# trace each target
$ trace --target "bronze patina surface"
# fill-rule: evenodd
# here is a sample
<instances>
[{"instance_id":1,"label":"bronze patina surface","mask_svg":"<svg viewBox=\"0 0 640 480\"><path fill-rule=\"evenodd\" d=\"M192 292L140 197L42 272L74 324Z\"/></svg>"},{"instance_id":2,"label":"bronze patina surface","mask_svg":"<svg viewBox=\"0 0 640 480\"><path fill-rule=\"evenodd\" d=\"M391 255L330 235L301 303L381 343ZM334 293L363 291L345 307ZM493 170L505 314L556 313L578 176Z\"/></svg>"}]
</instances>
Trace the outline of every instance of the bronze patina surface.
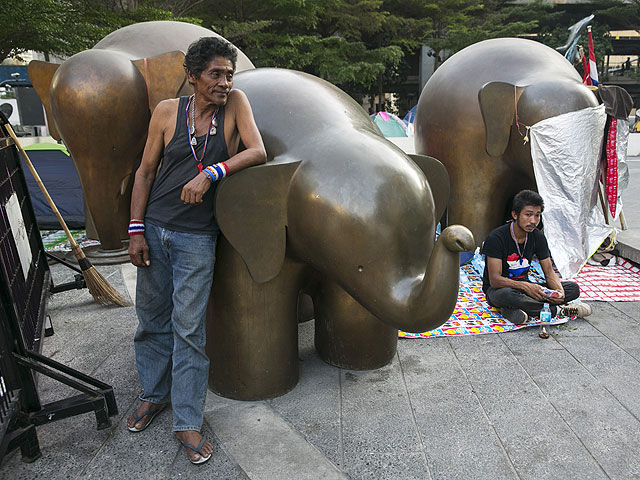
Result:
<instances>
[{"instance_id":1,"label":"bronze patina surface","mask_svg":"<svg viewBox=\"0 0 640 480\"><path fill-rule=\"evenodd\" d=\"M410 158L382 136L362 108L345 93L325 81L303 73L282 69L256 69L238 74L233 85L247 94L268 153L268 164L247 169L223 180L217 191L216 212L221 231L208 320L207 350L211 359L210 388L224 396L247 400L279 396L295 386L298 376L297 331L299 293L308 292L313 299L316 327L316 347L324 360L336 366L355 369L373 369L388 363L395 353L398 329L415 332L433 329L445 322L454 309L458 291L459 252L472 249L474 242L470 231L459 225L448 227L434 245L435 226L448 200L448 176L439 161L424 157Z\"/></svg>"},{"instance_id":2,"label":"bronze patina surface","mask_svg":"<svg viewBox=\"0 0 640 480\"><path fill-rule=\"evenodd\" d=\"M179 22L159 21L134 24L115 31L96 44L94 48L76 54L59 66L33 60L29 66L29 75L45 107L53 136L64 141L75 163L98 237L104 250L117 250L122 247L121 238L127 238L130 198L134 172L139 163L146 139L150 115L153 109L161 100L192 93L183 69L184 53L192 42L203 36L219 36L210 30L191 24ZM245 55L238 52L237 72L254 67Z\"/></svg>"},{"instance_id":3,"label":"bronze patina surface","mask_svg":"<svg viewBox=\"0 0 640 480\"><path fill-rule=\"evenodd\" d=\"M559 53L537 42L523 39L505 38L484 41L470 46L454 55L437 70L425 86L419 100L416 119L415 149L417 153L436 157L445 165L451 178L451 197L448 207L448 223L460 223L470 228L479 246L490 231L502 223L507 205L516 193L523 189L536 189L529 143L524 144L523 138L526 128L546 118L599 105L595 95L581 82L581 78L573 66ZM516 111L519 119L521 135L515 121Z\"/></svg>"}]
</instances>

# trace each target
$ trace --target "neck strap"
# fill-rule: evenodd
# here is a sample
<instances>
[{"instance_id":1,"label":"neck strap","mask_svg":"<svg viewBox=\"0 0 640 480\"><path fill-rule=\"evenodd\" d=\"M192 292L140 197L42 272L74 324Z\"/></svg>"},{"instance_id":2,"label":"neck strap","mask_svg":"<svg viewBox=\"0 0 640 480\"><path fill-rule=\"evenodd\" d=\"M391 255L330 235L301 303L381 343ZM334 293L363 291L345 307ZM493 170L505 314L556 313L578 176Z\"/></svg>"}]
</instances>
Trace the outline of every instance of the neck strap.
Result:
<instances>
[{"instance_id":1,"label":"neck strap","mask_svg":"<svg viewBox=\"0 0 640 480\"><path fill-rule=\"evenodd\" d=\"M518 254L520 259L522 259L525 251L528 238L528 233L525 232L525 239L522 251L522 253L520 249L519 244L515 235L513 226L515 222L511 222L510 227L510 231L512 239L513 239L517 249Z\"/></svg>"}]
</instances>

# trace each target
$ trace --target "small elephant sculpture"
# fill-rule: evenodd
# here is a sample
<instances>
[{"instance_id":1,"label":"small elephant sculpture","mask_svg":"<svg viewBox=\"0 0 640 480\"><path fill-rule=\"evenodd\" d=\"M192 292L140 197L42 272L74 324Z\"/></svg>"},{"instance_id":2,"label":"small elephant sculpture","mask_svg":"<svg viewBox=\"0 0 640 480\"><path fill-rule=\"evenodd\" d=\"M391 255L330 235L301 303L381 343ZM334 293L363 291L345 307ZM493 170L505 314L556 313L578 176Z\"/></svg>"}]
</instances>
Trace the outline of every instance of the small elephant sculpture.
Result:
<instances>
[{"instance_id":1,"label":"small elephant sculpture","mask_svg":"<svg viewBox=\"0 0 640 480\"><path fill-rule=\"evenodd\" d=\"M523 189L536 189L530 146L523 141L527 127L544 119L598 105L598 100L592 91L582 83L580 76L572 65L556 51L535 41L515 38L504 38L484 41L470 46L452 56L437 70L424 87L419 100L415 124L415 148L417 153L434 156L444 163L451 178L451 198L448 208L448 221L463 224L471 229L478 245L483 242L489 232L503 222L508 205L516 193Z\"/></svg>"},{"instance_id":2,"label":"small elephant sculpture","mask_svg":"<svg viewBox=\"0 0 640 480\"><path fill-rule=\"evenodd\" d=\"M440 161L422 156L409 157L382 136L363 109L348 95L327 82L307 74L283 69L257 69L237 74L233 85L247 94L268 154L267 164L244 170L222 181L216 193L216 214L222 233L218 241L215 272L207 319L207 350L211 363L209 385L216 393L236 399L253 400L279 396L294 387L298 379L298 311L303 292L313 297L316 349L326 362L343 368L372 369L388 363L396 352L398 329L415 332L437 328L449 318L456 304L459 276L459 252L472 249L474 242L470 230L458 225L446 228L435 244L435 226L445 207L449 192L448 176Z\"/></svg>"},{"instance_id":3,"label":"small elephant sculpture","mask_svg":"<svg viewBox=\"0 0 640 480\"><path fill-rule=\"evenodd\" d=\"M127 231L131 190L133 185L133 173L139 163L145 143L151 112L161 100L192 93L183 68L184 53L192 42L204 36L220 36L210 30L188 23L168 21L156 21L135 24L120 29L108 35L91 49L76 54L60 65L37 61L30 62L28 69L30 78L45 107L51 135L57 139L63 139L74 161L102 249L107 250L118 250L122 248L121 238L128 238ZM252 62L239 51L237 63L237 72L253 68Z\"/></svg>"}]
</instances>

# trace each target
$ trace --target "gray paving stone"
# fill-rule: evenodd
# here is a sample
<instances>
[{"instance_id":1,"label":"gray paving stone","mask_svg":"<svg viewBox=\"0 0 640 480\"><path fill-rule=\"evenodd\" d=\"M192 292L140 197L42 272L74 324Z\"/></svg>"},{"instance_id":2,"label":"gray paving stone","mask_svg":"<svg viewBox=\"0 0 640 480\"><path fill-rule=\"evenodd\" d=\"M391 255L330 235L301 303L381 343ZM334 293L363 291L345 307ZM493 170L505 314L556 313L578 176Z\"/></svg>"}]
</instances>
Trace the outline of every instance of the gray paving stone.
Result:
<instances>
[{"instance_id":1,"label":"gray paving stone","mask_svg":"<svg viewBox=\"0 0 640 480\"><path fill-rule=\"evenodd\" d=\"M424 463L423 455L419 453L394 454L368 453L362 453L356 462L352 463L348 468L348 472L352 480L428 480L432 478Z\"/></svg>"},{"instance_id":2,"label":"gray paving stone","mask_svg":"<svg viewBox=\"0 0 640 480\"><path fill-rule=\"evenodd\" d=\"M215 415L207 414L205 418L214 431L226 450L234 459L251 480L272 480L293 478L302 480L307 479L343 479L347 478L336 466L329 461L286 422L265 402L246 402L242 404L233 405L217 410Z\"/></svg>"},{"instance_id":3,"label":"gray paving stone","mask_svg":"<svg viewBox=\"0 0 640 480\"><path fill-rule=\"evenodd\" d=\"M288 422L312 444L317 448L331 461L340 468L343 462L341 445L340 388L340 369L327 364L319 358L313 345L313 321L299 324L299 341L300 379L297 386L291 391L284 395L268 401L270 405Z\"/></svg>"},{"instance_id":4,"label":"gray paving stone","mask_svg":"<svg viewBox=\"0 0 640 480\"><path fill-rule=\"evenodd\" d=\"M503 342L499 335L486 335L475 337L463 337L450 340L451 344L478 398L501 441L520 479L575 478L607 478L598 465L547 398ZM502 335L515 336L524 336L531 339L529 349L535 352L537 347L547 344L532 336L527 329ZM545 351L543 355L538 352L539 360L547 356Z\"/></svg>"},{"instance_id":5,"label":"gray paving stone","mask_svg":"<svg viewBox=\"0 0 640 480\"><path fill-rule=\"evenodd\" d=\"M341 370L342 406L342 434L345 463L351 463L363 453L382 453L389 454L410 453L423 453L422 448L411 410L408 395L403 380L397 356L390 364L377 370L363 371Z\"/></svg>"},{"instance_id":6,"label":"gray paving stone","mask_svg":"<svg viewBox=\"0 0 640 480\"><path fill-rule=\"evenodd\" d=\"M562 340L563 346L567 346L567 350L555 348L545 350L544 355L544 362L540 362L540 355L532 351L517 354L519 360L553 406L609 476L613 478L634 478L640 474L640 460L637 455L630 455L630 452L637 451L640 444L640 422L618 400L614 395L599 382L594 380L594 375L577 360L572 346L577 343L581 349L599 362L616 362L608 355L611 349L617 350L621 355L628 356L605 338L578 337ZM635 373L629 368L629 383L638 383L637 362ZM503 338L508 345L511 339Z\"/></svg>"},{"instance_id":7,"label":"gray paving stone","mask_svg":"<svg viewBox=\"0 0 640 480\"><path fill-rule=\"evenodd\" d=\"M587 321L603 335L635 358L640 361L640 317L637 312L640 308L640 302L618 302L614 304L599 302L597 314L588 317Z\"/></svg>"},{"instance_id":8,"label":"gray paving stone","mask_svg":"<svg viewBox=\"0 0 640 480\"><path fill-rule=\"evenodd\" d=\"M466 478L509 479L518 478L496 434L487 420L486 415L471 387L468 383L448 341L444 339L411 340L400 341L399 356L416 421L425 449L431 477L435 479L457 479Z\"/></svg>"},{"instance_id":9,"label":"gray paving stone","mask_svg":"<svg viewBox=\"0 0 640 480\"><path fill-rule=\"evenodd\" d=\"M640 362L604 337L587 339L571 338L559 339L562 344L580 363L600 383L627 409L637 418L640 418Z\"/></svg>"}]
</instances>

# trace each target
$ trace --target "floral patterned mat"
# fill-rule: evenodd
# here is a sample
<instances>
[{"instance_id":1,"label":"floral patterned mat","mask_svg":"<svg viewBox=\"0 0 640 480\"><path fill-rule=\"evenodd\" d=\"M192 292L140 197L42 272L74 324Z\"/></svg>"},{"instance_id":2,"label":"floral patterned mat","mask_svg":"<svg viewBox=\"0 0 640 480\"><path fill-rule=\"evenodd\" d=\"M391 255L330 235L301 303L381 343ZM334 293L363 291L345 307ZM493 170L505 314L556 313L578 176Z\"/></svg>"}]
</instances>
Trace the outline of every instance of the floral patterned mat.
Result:
<instances>
[{"instance_id":1,"label":"floral patterned mat","mask_svg":"<svg viewBox=\"0 0 640 480\"><path fill-rule=\"evenodd\" d=\"M482 277L474 268L472 263L462 265L460 273L461 281L456 305L453 313L447 322L440 327L429 332L415 333L399 332L399 338L420 338L450 336L473 335L496 333L501 333L539 325L543 324L535 318L522 325L516 325L509 322L500 315L499 309L489 306L482 290ZM553 323L557 324L566 323L570 317L556 317ZM530 275L532 280L543 281L537 271Z\"/></svg>"}]
</instances>

